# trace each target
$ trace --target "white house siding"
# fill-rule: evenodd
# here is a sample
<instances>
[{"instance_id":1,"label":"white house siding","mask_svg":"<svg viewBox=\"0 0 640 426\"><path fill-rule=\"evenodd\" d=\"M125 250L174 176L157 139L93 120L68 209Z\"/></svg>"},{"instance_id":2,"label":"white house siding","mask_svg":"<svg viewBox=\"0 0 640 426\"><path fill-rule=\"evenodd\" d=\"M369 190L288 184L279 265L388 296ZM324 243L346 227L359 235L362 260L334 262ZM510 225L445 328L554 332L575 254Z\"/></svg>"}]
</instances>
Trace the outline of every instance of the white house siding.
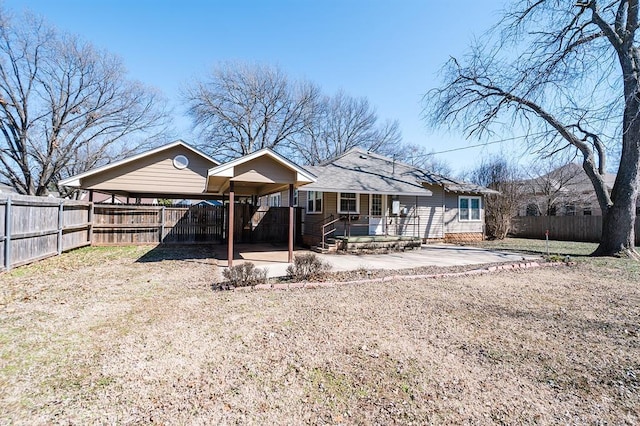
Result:
<instances>
[{"instance_id":1,"label":"white house siding","mask_svg":"<svg viewBox=\"0 0 640 426\"><path fill-rule=\"evenodd\" d=\"M483 233L484 217L484 198L481 199L480 221L460 221L458 215L458 202L459 196L478 196L476 194L445 193L444 233L446 234L453 233Z\"/></svg>"}]
</instances>

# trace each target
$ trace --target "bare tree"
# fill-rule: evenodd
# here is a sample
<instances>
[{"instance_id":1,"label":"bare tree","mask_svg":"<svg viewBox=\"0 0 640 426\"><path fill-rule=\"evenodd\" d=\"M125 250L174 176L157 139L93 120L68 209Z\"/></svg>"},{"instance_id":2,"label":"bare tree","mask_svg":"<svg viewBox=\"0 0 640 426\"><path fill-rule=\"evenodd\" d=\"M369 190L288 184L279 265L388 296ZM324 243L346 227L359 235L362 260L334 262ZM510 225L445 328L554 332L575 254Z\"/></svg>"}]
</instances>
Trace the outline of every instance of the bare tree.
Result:
<instances>
[{"instance_id":1,"label":"bare tree","mask_svg":"<svg viewBox=\"0 0 640 426\"><path fill-rule=\"evenodd\" d=\"M523 130L532 148L544 155L552 155L568 149L576 150L582 156L582 166L594 187L603 215L602 239L593 255L613 255L623 252L637 258L634 241L634 225L640 166L640 47L637 42L639 5L637 0L598 1L525 0L514 3L497 26L473 48L463 62L453 59L448 62L444 87L429 92L425 99L431 103L427 111L433 123L447 123L460 126L471 135L495 131L500 124ZM620 153L617 178L610 194L604 179L608 146Z\"/></svg>"},{"instance_id":2,"label":"bare tree","mask_svg":"<svg viewBox=\"0 0 640 426\"><path fill-rule=\"evenodd\" d=\"M340 91L336 95L319 99L314 106L314 113L309 115L303 134L296 139L295 148L304 163L314 165L343 153L354 147L360 147L369 151L387 155L395 155L401 140L401 136L398 121L387 121L380 123L376 112L366 98L354 98Z\"/></svg>"},{"instance_id":3,"label":"bare tree","mask_svg":"<svg viewBox=\"0 0 640 426\"><path fill-rule=\"evenodd\" d=\"M301 133L314 111L314 107L319 94L318 88L307 82L292 82L279 68L265 65L237 63L225 63L215 68L210 74L187 89L185 95L190 114L203 137L207 142L203 149L223 159L238 157L263 148L282 148Z\"/></svg>"},{"instance_id":4,"label":"bare tree","mask_svg":"<svg viewBox=\"0 0 640 426\"><path fill-rule=\"evenodd\" d=\"M157 95L140 84L126 80L124 67L119 59L107 53L98 51L75 37L57 32L38 17L29 16L13 21L0 10L0 165L0 176L22 194L45 195L61 178L107 161L123 151L138 149L144 144L133 139L138 135L146 141L153 140L152 134L163 130L166 116Z\"/></svg>"},{"instance_id":5,"label":"bare tree","mask_svg":"<svg viewBox=\"0 0 640 426\"><path fill-rule=\"evenodd\" d=\"M504 239L512 228L512 218L516 216L523 196L519 182L519 170L517 166L504 157L495 157L488 160L483 160L481 164L469 172L467 176L473 183L498 191L500 194L486 194L485 199L485 218L486 234L489 239Z\"/></svg>"},{"instance_id":6,"label":"bare tree","mask_svg":"<svg viewBox=\"0 0 640 426\"><path fill-rule=\"evenodd\" d=\"M453 171L450 164L445 160L438 158L433 151L427 152L426 147L413 144L405 144L401 146L396 155L399 160L416 167L445 176L453 176Z\"/></svg>"}]
</instances>

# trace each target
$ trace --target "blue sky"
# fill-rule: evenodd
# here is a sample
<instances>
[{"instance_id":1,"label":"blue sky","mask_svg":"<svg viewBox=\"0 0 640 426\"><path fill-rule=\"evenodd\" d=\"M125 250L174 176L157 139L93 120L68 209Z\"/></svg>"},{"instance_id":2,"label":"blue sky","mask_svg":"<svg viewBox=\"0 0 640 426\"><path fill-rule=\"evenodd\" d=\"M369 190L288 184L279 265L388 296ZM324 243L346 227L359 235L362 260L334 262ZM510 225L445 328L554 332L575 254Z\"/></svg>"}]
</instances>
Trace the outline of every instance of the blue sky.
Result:
<instances>
[{"instance_id":1,"label":"blue sky","mask_svg":"<svg viewBox=\"0 0 640 426\"><path fill-rule=\"evenodd\" d=\"M422 95L439 84L438 71L450 56L462 56L470 42L498 20L503 0L459 0L454 2L429 0L286 0L261 1L65 0L4 0L5 8L15 13L28 9L45 18L60 29L77 34L96 45L122 57L132 77L157 88L170 100L174 110L178 136L187 141L194 140L180 97L180 89L191 81L204 75L209 68L221 61L233 60L266 62L278 65L292 77L305 78L319 84L328 95L340 89L353 96L366 96L376 108L381 119L399 119L405 142L418 144L436 152L478 144L477 140L466 141L461 133L432 132L421 118ZM456 172L472 167L482 155L502 149L500 143L483 148L472 148L439 155L451 165Z\"/></svg>"}]
</instances>

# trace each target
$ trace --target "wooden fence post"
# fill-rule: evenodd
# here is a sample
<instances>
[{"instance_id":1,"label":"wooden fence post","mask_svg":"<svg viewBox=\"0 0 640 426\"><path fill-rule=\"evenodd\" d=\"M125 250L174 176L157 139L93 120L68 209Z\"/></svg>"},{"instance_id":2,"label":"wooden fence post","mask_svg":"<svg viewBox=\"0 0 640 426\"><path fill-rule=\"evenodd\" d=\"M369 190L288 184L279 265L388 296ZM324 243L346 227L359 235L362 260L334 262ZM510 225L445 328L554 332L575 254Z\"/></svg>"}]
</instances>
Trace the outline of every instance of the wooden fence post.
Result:
<instances>
[{"instance_id":1,"label":"wooden fence post","mask_svg":"<svg viewBox=\"0 0 640 426\"><path fill-rule=\"evenodd\" d=\"M4 249L5 271L9 271L11 268L11 231L12 233L11 224L12 219L11 214L11 197L9 196L7 200L5 211L5 242Z\"/></svg>"},{"instance_id":2,"label":"wooden fence post","mask_svg":"<svg viewBox=\"0 0 640 426\"><path fill-rule=\"evenodd\" d=\"M58 214L57 247L57 254L61 256L63 249L63 236L64 214L64 201L60 201L59 206Z\"/></svg>"},{"instance_id":3,"label":"wooden fence post","mask_svg":"<svg viewBox=\"0 0 640 426\"><path fill-rule=\"evenodd\" d=\"M94 223L93 225L94 217L94 203L90 202L88 206L88 227L89 225L88 234L88 241L89 245L93 245L93 229Z\"/></svg>"},{"instance_id":4,"label":"wooden fence post","mask_svg":"<svg viewBox=\"0 0 640 426\"><path fill-rule=\"evenodd\" d=\"M161 223L159 239L159 243L162 243L164 234L165 232L165 218L166 206L163 205L161 208Z\"/></svg>"}]
</instances>

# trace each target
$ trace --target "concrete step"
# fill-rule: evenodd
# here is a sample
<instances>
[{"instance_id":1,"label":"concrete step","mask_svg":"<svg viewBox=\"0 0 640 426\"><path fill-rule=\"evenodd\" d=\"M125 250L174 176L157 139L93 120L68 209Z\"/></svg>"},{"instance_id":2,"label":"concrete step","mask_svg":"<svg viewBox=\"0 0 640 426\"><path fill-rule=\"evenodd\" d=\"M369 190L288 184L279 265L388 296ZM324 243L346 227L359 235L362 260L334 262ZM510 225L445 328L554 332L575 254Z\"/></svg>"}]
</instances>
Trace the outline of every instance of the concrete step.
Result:
<instances>
[{"instance_id":1,"label":"concrete step","mask_svg":"<svg viewBox=\"0 0 640 426\"><path fill-rule=\"evenodd\" d=\"M324 254L329 253L336 252L338 248L336 243L334 242L333 244L325 243L325 247L321 247L320 245L310 246L310 250L318 253L322 253Z\"/></svg>"}]
</instances>

